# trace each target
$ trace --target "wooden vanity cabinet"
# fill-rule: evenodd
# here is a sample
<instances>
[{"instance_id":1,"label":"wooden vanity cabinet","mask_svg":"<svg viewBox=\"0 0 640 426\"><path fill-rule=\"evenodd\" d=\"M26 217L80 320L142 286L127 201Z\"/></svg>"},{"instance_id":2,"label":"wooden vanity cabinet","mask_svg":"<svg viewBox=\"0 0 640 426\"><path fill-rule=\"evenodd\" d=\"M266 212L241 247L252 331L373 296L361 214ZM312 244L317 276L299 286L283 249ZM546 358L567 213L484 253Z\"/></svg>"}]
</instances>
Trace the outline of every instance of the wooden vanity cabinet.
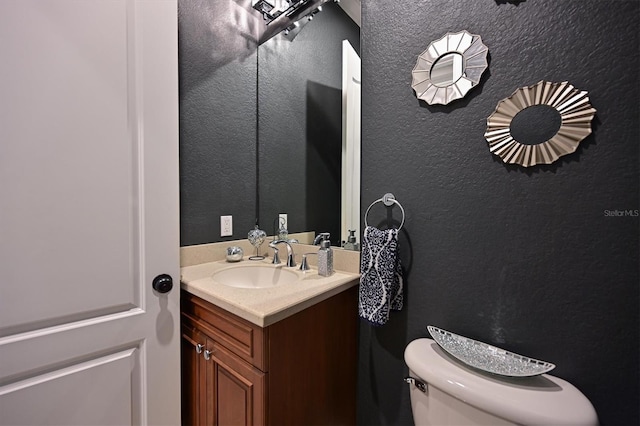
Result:
<instances>
[{"instance_id":1,"label":"wooden vanity cabinet","mask_svg":"<svg viewBox=\"0 0 640 426\"><path fill-rule=\"evenodd\" d=\"M221 331L199 317L194 317L183 312L182 319L182 415L183 425L258 425L265 424L264 396L265 382L265 373L244 360L224 345L218 335ZM200 306L197 302L205 302L199 299L190 306L197 311ZM233 328L229 337L233 337ZM235 320L231 317L224 320Z\"/></svg>"},{"instance_id":2,"label":"wooden vanity cabinet","mask_svg":"<svg viewBox=\"0 0 640 426\"><path fill-rule=\"evenodd\" d=\"M357 299L357 285L321 302L265 328L251 323L183 290L182 295L182 418L185 425L356 425Z\"/></svg>"}]
</instances>

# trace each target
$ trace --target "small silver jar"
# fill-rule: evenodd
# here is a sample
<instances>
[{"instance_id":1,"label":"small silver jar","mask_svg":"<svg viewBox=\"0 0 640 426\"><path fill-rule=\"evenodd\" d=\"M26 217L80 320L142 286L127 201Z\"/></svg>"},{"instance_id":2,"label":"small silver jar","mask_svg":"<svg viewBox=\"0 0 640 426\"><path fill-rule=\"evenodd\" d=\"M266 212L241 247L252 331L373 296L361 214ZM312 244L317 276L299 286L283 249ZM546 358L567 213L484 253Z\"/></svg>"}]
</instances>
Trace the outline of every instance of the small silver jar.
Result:
<instances>
[{"instance_id":1,"label":"small silver jar","mask_svg":"<svg viewBox=\"0 0 640 426\"><path fill-rule=\"evenodd\" d=\"M243 258L243 251L241 247L235 246L231 246L227 248L226 254L226 258L227 262L238 262L242 260Z\"/></svg>"}]
</instances>

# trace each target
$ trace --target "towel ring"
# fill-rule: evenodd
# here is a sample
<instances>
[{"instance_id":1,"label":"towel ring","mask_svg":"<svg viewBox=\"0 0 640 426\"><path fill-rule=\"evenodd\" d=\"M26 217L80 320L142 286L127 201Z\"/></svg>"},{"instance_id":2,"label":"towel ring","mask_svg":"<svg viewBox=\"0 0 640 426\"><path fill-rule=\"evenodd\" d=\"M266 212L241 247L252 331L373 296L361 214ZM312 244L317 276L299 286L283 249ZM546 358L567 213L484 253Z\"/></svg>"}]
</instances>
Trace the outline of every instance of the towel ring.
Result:
<instances>
[{"instance_id":1,"label":"towel ring","mask_svg":"<svg viewBox=\"0 0 640 426\"><path fill-rule=\"evenodd\" d=\"M371 203L367 209L365 213L364 218L365 226L368 226L367 221L367 216L372 206L379 202L383 202L384 206L390 207L394 204L398 205L402 213L402 219L400 224L397 230L399 231L402 227L404 223L405 219L405 213L403 208L401 204L397 201L392 193L386 193L383 197Z\"/></svg>"}]
</instances>

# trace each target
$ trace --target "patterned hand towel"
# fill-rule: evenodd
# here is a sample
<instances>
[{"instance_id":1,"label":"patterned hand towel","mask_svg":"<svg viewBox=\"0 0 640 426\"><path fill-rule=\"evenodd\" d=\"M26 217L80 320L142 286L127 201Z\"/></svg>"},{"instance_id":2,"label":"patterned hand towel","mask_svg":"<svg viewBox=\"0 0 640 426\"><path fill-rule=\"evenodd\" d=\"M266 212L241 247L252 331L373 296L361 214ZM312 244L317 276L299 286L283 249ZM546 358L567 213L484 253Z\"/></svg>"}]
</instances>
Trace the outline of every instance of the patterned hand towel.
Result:
<instances>
[{"instance_id":1,"label":"patterned hand towel","mask_svg":"<svg viewBox=\"0 0 640 426\"><path fill-rule=\"evenodd\" d=\"M361 263L361 274L359 292L359 316L376 325L383 325L388 321L390 310L401 310L403 305L403 280L402 271L398 254L398 229L381 230L367 225L362 240Z\"/></svg>"}]
</instances>

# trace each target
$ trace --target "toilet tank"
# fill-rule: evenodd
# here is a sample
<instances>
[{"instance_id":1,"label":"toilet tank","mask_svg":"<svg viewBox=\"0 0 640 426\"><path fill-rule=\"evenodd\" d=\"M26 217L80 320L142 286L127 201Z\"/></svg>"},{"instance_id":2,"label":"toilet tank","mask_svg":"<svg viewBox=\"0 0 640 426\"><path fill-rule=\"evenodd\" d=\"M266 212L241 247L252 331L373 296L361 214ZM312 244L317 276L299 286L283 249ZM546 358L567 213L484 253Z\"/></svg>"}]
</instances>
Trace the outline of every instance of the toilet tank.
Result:
<instances>
[{"instance_id":1,"label":"toilet tank","mask_svg":"<svg viewBox=\"0 0 640 426\"><path fill-rule=\"evenodd\" d=\"M426 384L424 393L416 385L410 384L410 392L414 423L418 425L547 425L552 426L567 425L594 426L598 425L597 415L590 401L576 388L564 380L547 374L531 377L512 378L485 373L469 367L447 354L431 339L424 338L411 341L405 351L405 361L409 369L409 375Z\"/></svg>"}]
</instances>

